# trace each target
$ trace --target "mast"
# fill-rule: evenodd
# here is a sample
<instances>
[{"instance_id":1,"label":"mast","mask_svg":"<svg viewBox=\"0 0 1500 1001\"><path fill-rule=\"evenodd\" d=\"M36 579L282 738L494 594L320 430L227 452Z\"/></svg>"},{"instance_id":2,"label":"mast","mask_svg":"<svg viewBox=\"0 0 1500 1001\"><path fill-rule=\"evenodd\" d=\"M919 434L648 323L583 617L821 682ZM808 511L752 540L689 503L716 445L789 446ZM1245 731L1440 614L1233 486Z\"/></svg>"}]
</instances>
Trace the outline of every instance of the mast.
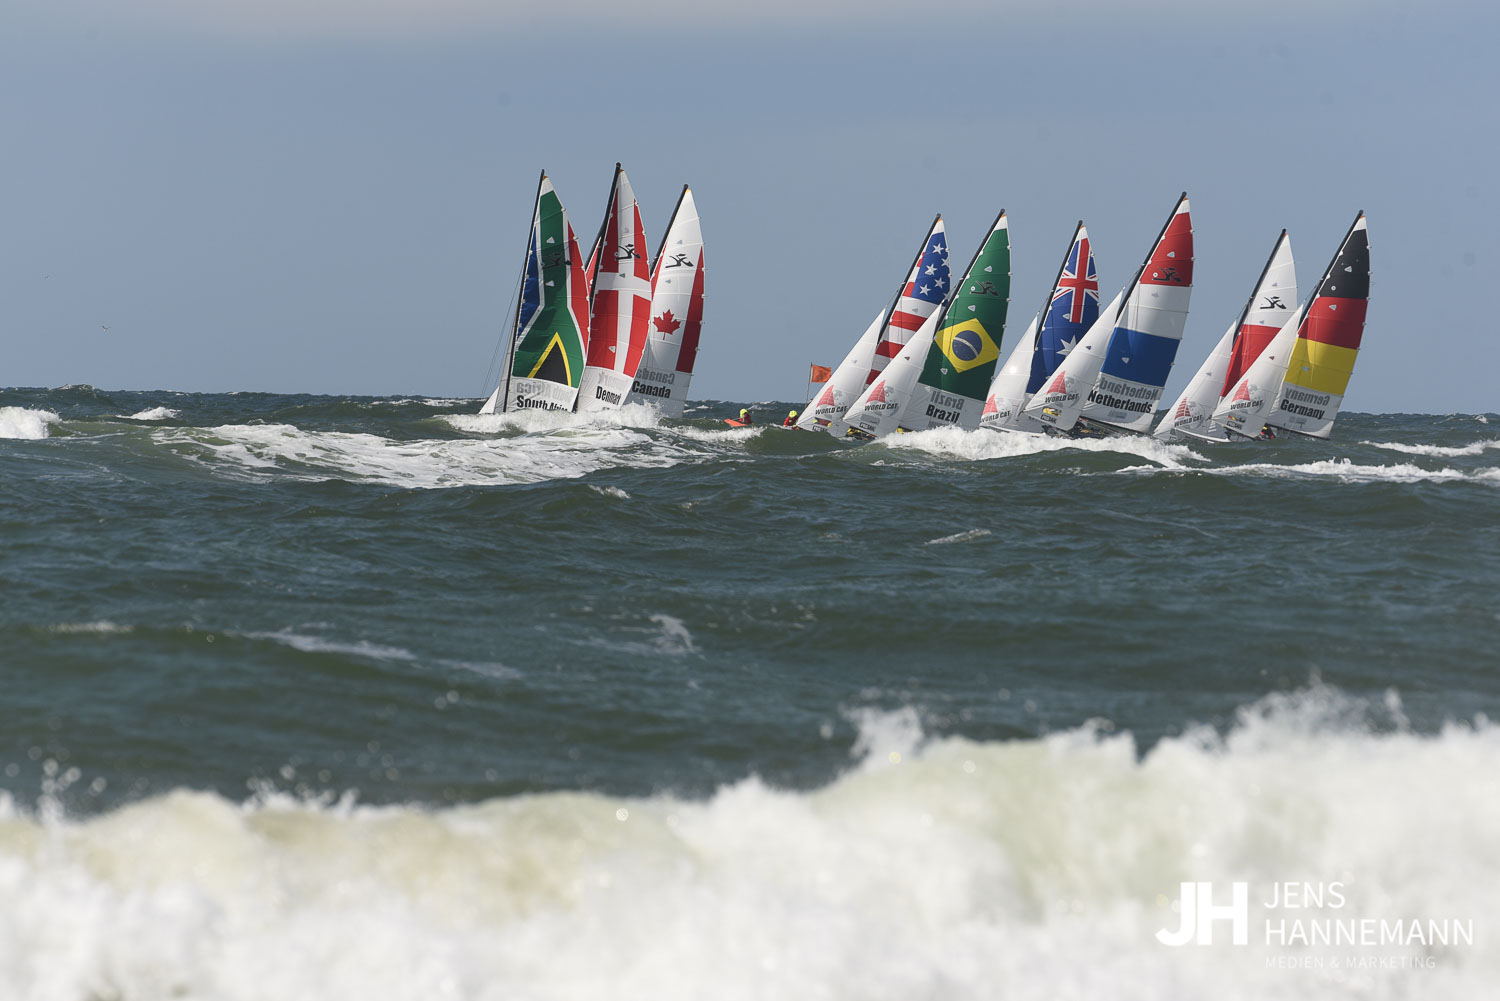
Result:
<instances>
[{"instance_id":1,"label":"mast","mask_svg":"<svg viewBox=\"0 0 1500 1001\"><path fill-rule=\"evenodd\" d=\"M590 309L592 313L595 280L600 266L599 255L610 219L615 211L615 200L619 175L623 169L621 163L617 162L612 178L604 216L589 259L586 263L592 267L587 275Z\"/></svg>"},{"instance_id":2,"label":"mast","mask_svg":"<svg viewBox=\"0 0 1500 1001\"><path fill-rule=\"evenodd\" d=\"M655 260L651 261L650 272L654 283L654 279L674 223L680 211L681 206L690 189L689 184L684 184L681 192L667 223L666 229L658 245L658 250Z\"/></svg>"}]
</instances>

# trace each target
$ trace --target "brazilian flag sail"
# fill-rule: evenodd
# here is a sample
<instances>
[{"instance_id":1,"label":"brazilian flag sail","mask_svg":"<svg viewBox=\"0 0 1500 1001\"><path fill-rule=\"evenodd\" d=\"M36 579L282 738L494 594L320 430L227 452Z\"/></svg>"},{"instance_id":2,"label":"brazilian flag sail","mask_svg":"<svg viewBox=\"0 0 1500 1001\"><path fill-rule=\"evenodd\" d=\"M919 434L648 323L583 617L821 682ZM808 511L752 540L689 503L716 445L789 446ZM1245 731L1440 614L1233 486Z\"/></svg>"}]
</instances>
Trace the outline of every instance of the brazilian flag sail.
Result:
<instances>
[{"instance_id":1,"label":"brazilian flag sail","mask_svg":"<svg viewBox=\"0 0 1500 1001\"><path fill-rule=\"evenodd\" d=\"M1008 310L1011 274L1011 252L1006 215L1002 210L988 235L959 284L939 325L927 354L913 403L926 399L926 403L901 424L910 428L961 424L966 427L977 427L982 406L996 368Z\"/></svg>"},{"instance_id":2,"label":"brazilian flag sail","mask_svg":"<svg viewBox=\"0 0 1500 1001\"><path fill-rule=\"evenodd\" d=\"M588 336L588 300L584 265L574 233L550 179L543 173L540 181L508 363L499 386L480 413L507 412L520 409L573 410L583 369Z\"/></svg>"}]
</instances>

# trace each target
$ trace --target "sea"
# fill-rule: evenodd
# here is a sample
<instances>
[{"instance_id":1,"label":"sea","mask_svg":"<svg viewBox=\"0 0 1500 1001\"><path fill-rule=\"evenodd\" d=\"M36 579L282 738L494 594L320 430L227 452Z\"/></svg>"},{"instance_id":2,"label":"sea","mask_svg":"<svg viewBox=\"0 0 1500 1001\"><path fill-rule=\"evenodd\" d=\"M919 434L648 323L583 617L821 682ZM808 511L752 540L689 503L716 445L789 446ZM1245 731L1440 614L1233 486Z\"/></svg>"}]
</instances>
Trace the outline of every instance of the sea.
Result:
<instances>
[{"instance_id":1,"label":"sea","mask_svg":"<svg viewBox=\"0 0 1500 1001\"><path fill-rule=\"evenodd\" d=\"M636 405L594 420L559 414L476 416L479 400L116 391L77 387L0 390L0 999L23 1001L930 999L1479 999L1495 996L1500 972L1500 415L1342 414L1331 440L1166 444L1147 438L1077 441L938 429L859 445L773 426L796 401L699 401L679 420ZM744 430L722 423L744 405L763 423Z\"/></svg>"}]
</instances>

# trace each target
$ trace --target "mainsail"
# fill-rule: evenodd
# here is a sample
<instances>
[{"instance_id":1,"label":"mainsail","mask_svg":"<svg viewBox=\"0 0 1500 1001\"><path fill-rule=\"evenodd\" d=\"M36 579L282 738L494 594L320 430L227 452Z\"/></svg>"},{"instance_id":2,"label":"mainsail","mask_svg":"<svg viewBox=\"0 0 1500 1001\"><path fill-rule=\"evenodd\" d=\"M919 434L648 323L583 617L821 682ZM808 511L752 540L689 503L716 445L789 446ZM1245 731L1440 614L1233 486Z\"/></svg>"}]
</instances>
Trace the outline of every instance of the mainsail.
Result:
<instances>
[{"instance_id":1,"label":"mainsail","mask_svg":"<svg viewBox=\"0 0 1500 1001\"><path fill-rule=\"evenodd\" d=\"M639 210L632 188L621 166L617 162L606 215L596 247L590 282L590 331L587 358L578 395L578 412L619 409L630 391L645 348L652 300L647 248Z\"/></svg>"},{"instance_id":2,"label":"mainsail","mask_svg":"<svg viewBox=\"0 0 1500 1001\"><path fill-rule=\"evenodd\" d=\"M1030 372L1025 391L1028 396L1037 393L1099 317L1100 301L1098 277L1090 239L1084 223L1080 219L1041 314L1042 318L1037 337L1037 346L1030 359Z\"/></svg>"},{"instance_id":3,"label":"mainsail","mask_svg":"<svg viewBox=\"0 0 1500 1001\"><path fill-rule=\"evenodd\" d=\"M1168 220L1115 324L1098 377L1079 413L1079 418L1106 429L1147 433L1174 361L1187 317L1193 274L1193 237L1188 199L1184 192Z\"/></svg>"},{"instance_id":4,"label":"mainsail","mask_svg":"<svg viewBox=\"0 0 1500 1001\"><path fill-rule=\"evenodd\" d=\"M1222 397L1234 389L1243 374L1262 353L1294 310L1296 299L1295 269L1287 232L1282 230L1256 284L1237 319L1228 329L1180 396L1172 404L1155 430L1156 437L1170 437L1174 431L1198 437L1225 440L1228 436L1223 427L1213 421L1213 414Z\"/></svg>"},{"instance_id":5,"label":"mainsail","mask_svg":"<svg viewBox=\"0 0 1500 1001\"><path fill-rule=\"evenodd\" d=\"M540 179L523 271L523 283L501 381L479 412L485 414L523 409L573 410L583 370L589 331L589 315L583 261L575 235L549 177L543 172Z\"/></svg>"},{"instance_id":6,"label":"mainsail","mask_svg":"<svg viewBox=\"0 0 1500 1001\"><path fill-rule=\"evenodd\" d=\"M879 437L897 429L916 430L963 423L969 429L978 425L982 401L998 357L1008 301L1010 270L1010 249L1007 220L1002 209L949 300L928 316L890 363L849 410L843 419L857 434Z\"/></svg>"},{"instance_id":7,"label":"mainsail","mask_svg":"<svg viewBox=\"0 0 1500 1001\"><path fill-rule=\"evenodd\" d=\"M955 424L970 430L978 426L986 394L994 375L1007 318L1011 277L1011 248L1007 217L1002 209L961 280L948 304L944 306L912 397L899 420L899 426L912 431Z\"/></svg>"},{"instance_id":8,"label":"mainsail","mask_svg":"<svg viewBox=\"0 0 1500 1001\"><path fill-rule=\"evenodd\" d=\"M689 187L685 184L651 269L650 322L644 355L637 369L629 398L631 402L646 401L654 402L665 416L678 417L684 410L701 334L705 289L705 268L699 216Z\"/></svg>"},{"instance_id":9,"label":"mainsail","mask_svg":"<svg viewBox=\"0 0 1500 1001\"><path fill-rule=\"evenodd\" d=\"M1344 396L1362 338L1368 303L1370 271L1369 250L1366 218L1360 211L1307 306L1275 405L1264 420L1273 427L1317 438L1328 438Z\"/></svg>"},{"instance_id":10,"label":"mainsail","mask_svg":"<svg viewBox=\"0 0 1500 1001\"><path fill-rule=\"evenodd\" d=\"M869 371L880 335L890 311L890 304L879 311L797 422L798 427L809 430L829 429L834 422L840 421L851 405L863 391L865 374Z\"/></svg>"}]
</instances>

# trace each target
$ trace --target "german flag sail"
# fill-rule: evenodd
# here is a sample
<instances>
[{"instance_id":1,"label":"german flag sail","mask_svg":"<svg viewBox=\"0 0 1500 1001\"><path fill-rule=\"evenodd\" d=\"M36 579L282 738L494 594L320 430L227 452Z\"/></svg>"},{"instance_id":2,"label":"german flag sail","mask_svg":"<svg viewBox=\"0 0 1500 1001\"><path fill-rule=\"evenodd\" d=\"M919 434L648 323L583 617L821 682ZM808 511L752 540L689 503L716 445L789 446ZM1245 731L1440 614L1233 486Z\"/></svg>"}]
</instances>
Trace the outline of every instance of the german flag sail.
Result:
<instances>
[{"instance_id":1,"label":"german flag sail","mask_svg":"<svg viewBox=\"0 0 1500 1001\"><path fill-rule=\"evenodd\" d=\"M1306 308L1275 405L1264 422L1278 428L1318 438L1328 438L1342 402L1361 343L1368 303L1370 268L1366 218L1359 213Z\"/></svg>"}]
</instances>

